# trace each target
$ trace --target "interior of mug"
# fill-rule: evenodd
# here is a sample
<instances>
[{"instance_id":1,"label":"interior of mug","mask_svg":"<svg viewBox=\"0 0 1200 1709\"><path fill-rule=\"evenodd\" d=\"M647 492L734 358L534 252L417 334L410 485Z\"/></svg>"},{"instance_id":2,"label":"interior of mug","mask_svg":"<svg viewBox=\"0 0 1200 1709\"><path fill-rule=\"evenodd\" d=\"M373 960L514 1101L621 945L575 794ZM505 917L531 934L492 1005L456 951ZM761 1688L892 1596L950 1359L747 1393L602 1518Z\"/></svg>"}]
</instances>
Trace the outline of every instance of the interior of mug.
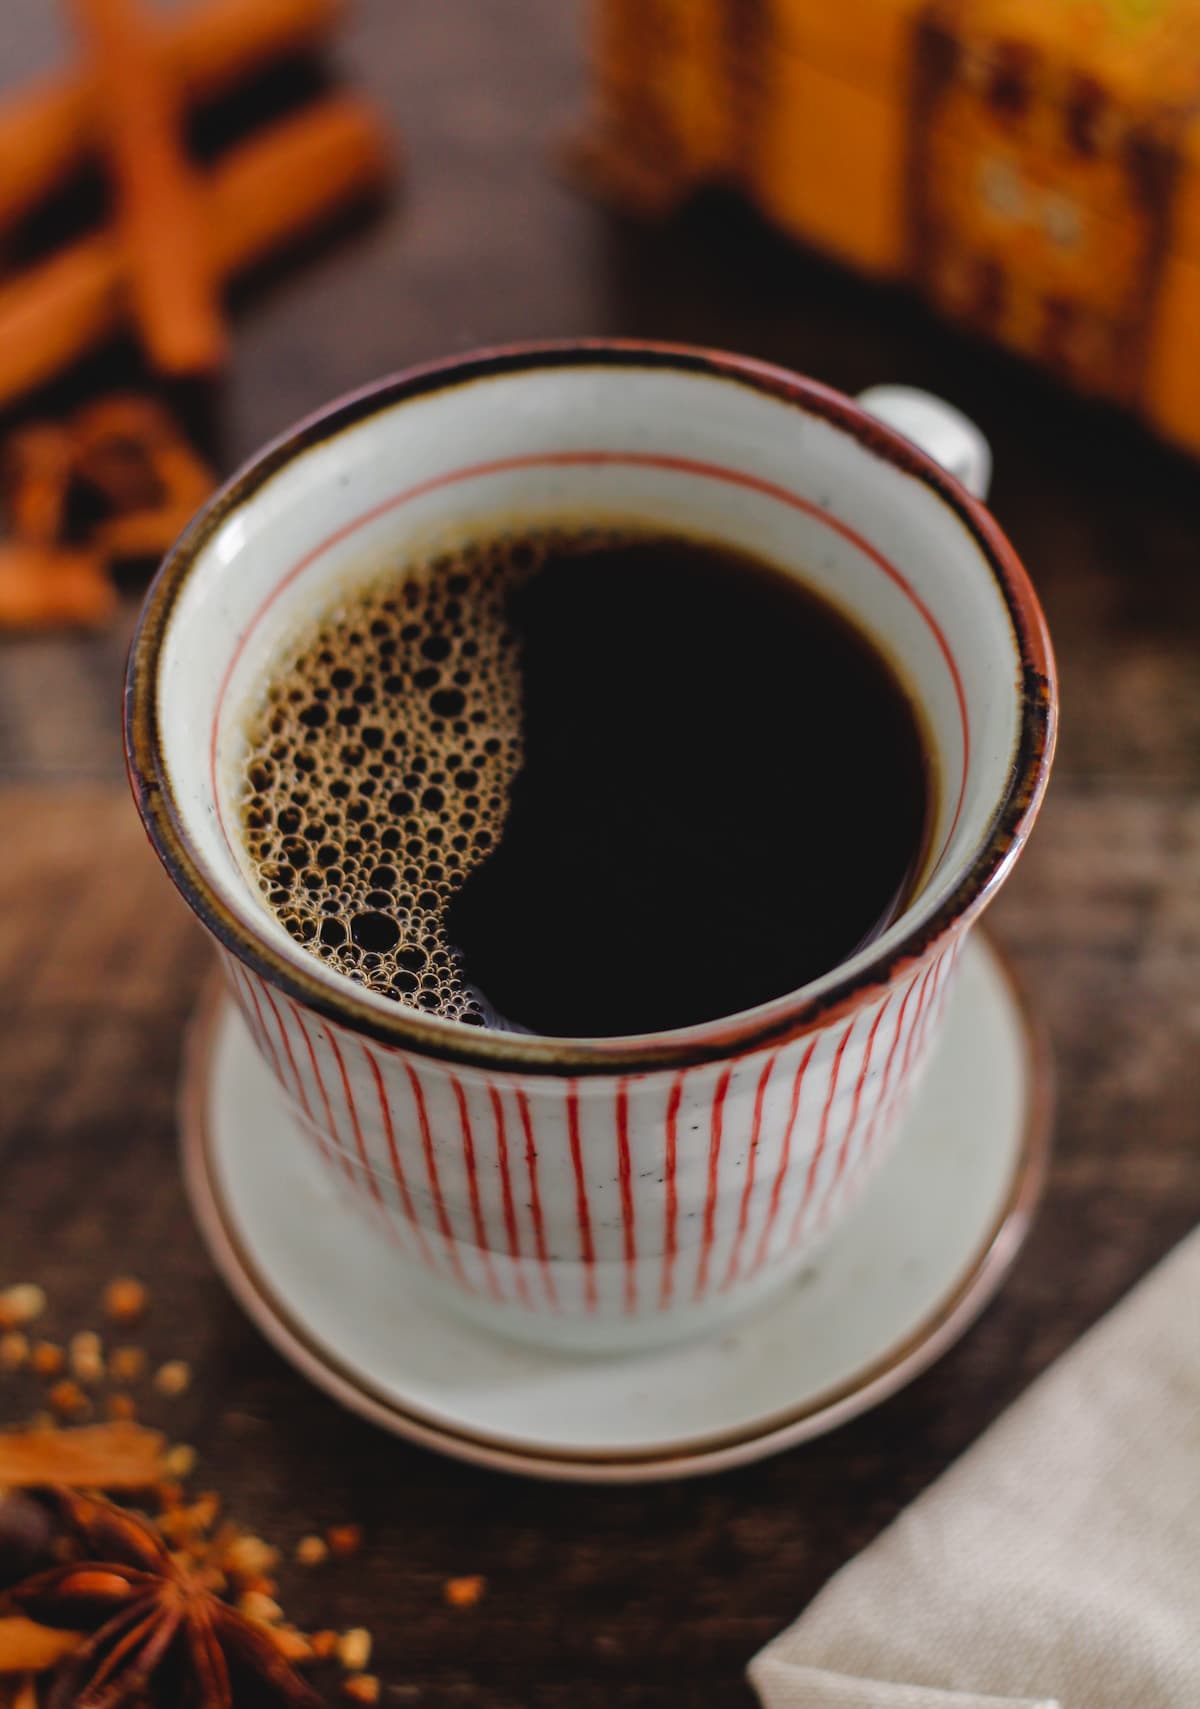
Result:
<instances>
[{"instance_id":1,"label":"interior of mug","mask_svg":"<svg viewBox=\"0 0 1200 1709\"><path fill-rule=\"evenodd\" d=\"M264 478L248 484L206 529L166 620L157 679L157 720L176 813L198 863L229 909L284 958L368 1005L396 1007L299 950L265 904L239 836L239 772L248 713L257 708L274 661L345 586L429 550L516 524L636 523L682 531L759 554L822 593L871 636L896 668L918 708L936 761L937 801L923 881L904 915L836 973L850 973L941 909L980 850L1010 784L1020 732L1020 648L1003 588L974 531L937 489L829 415L725 373L642 365L631 361L510 367L391 399L385 392L355 419L314 424ZM797 729L797 755L822 732Z\"/></svg>"}]
</instances>

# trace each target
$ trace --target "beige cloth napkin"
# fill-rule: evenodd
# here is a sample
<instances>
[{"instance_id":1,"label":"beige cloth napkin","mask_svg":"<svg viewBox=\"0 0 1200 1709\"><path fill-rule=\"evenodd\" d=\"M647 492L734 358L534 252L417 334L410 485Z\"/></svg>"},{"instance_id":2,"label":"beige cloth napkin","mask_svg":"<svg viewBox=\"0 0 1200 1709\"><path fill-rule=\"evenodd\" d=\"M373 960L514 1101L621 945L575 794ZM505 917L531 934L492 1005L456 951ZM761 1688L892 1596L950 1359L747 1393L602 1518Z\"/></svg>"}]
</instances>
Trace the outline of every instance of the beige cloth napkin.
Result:
<instances>
[{"instance_id":1,"label":"beige cloth napkin","mask_svg":"<svg viewBox=\"0 0 1200 1709\"><path fill-rule=\"evenodd\" d=\"M754 1658L749 1676L769 1709L1200 1709L1200 1235L1198 1230L1029 1390L974 1446L867 1549L838 1573L791 1628Z\"/></svg>"}]
</instances>

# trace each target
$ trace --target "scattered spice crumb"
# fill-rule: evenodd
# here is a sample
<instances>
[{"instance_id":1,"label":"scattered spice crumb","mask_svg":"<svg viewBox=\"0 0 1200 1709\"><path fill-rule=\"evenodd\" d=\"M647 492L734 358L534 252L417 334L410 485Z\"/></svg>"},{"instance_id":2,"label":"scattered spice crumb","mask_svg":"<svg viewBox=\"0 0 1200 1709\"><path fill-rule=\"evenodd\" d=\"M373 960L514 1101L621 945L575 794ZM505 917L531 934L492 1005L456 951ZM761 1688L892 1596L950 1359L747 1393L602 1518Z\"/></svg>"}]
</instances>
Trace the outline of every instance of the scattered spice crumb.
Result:
<instances>
[{"instance_id":1,"label":"scattered spice crumb","mask_svg":"<svg viewBox=\"0 0 1200 1709\"><path fill-rule=\"evenodd\" d=\"M192 1504L189 1510L198 1529L208 1531L216 1521L221 1509L221 1501L217 1492L207 1491L201 1493Z\"/></svg>"},{"instance_id":2,"label":"scattered spice crumb","mask_svg":"<svg viewBox=\"0 0 1200 1709\"><path fill-rule=\"evenodd\" d=\"M468 1608L477 1604L484 1594L486 1587L486 1579L478 1574L449 1579L444 1586L444 1597L448 1605L457 1608Z\"/></svg>"},{"instance_id":3,"label":"scattered spice crumb","mask_svg":"<svg viewBox=\"0 0 1200 1709\"><path fill-rule=\"evenodd\" d=\"M364 1673L357 1673L346 1678L342 1686L342 1695L355 1702L370 1705L380 1702L380 1682L376 1676Z\"/></svg>"},{"instance_id":4,"label":"scattered spice crumb","mask_svg":"<svg viewBox=\"0 0 1200 1709\"><path fill-rule=\"evenodd\" d=\"M140 1380L145 1372L147 1360L145 1351L141 1347L128 1345L115 1348L110 1356L109 1365L109 1373L112 1381L124 1384L133 1384Z\"/></svg>"},{"instance_id":5,"label":"scattered spice crumb","mask_svg":"<svg viewBox=\"0 0 1200 1709\"><path fill-rule=\"evenodd\" d=\"M325 1535L331 1553L338 1558L347 1558L357 1553L361 1549L363 1538L362 1528L354 1524L342 1524L327 1528Z\"/></svg>"},{"instance_id":6,"label":"scattered spice crumb","mask_svg":"<svg viewBox=\"0 0 1200 1709\"><path fill-rule=\"evenodd\" d=\"M172 1360L163 1364L155 1374L154 1384L159 1393L169 1397L176 1397L185 1392L190 1385L191 1371L187 1363L181 1360Z\"/></svg>"},{"instance_id":7,"label":"scattered spice crumb","mask_svg":"<svg viewBox=\"0 0 1200 1709\"><path fill-rule=\"evenodd\" d=\"M279 1551L255 1535L247 1533L234 1537L220 1555L219 1563L224 1571L242 1579L260 1578L270 1574L279 1561Z\"/></svg>"},{"instance_id":8,"label":"scattered spice crumb","mask_svg":"<svg viewBox=\"0 0 1200 1709\"><path fill-rule=\"evenodd\" d=\"M326 1660L330 1658L337 1652L339 1637L336 1631L328 1629L322 1629L310 1634L309 1640L313 1656L318 1660Z\"/></svg>"},{"instance_id":9,"label":"scattered spice crumb","mask_svg":"<svg viewBox=\"0 0 1200 1709\"><path fill-rule=\"evenodd\" d=\"M169 1449L163 1459L163 1470L170 1479L186 1479L194 1471L197 1459L196 1449L188 1444L177 1444Z\"/></svg>"},{"instance_id":10,"label":"scattered spice crumb","mask_svg":"<svg viewBox=\"0 0 1200 1709\"><path fill-rule=\"evenodd\" d=\"M105 1410L107 1417L115 1421L125 1421L132 1422L136 1417L136 1407L132 1397L127 1394L118 1392L109 1395L105 1402Z\"/></svg>"},{"instance_id":11,"label":"scattered spice crumb","mask_svg":"<svg viewBox=\"0 0 1200 1709\"><path fill-rule=\"evenodd\" d=\"M158 1516L158 1528L171 1543L187 1547L195 1544L203 1538L206 1558L210 1560L213 1550L206 1537L219 1512L219 1499L212 1494L198 1498L190 1504L171 1507ZM215 1575L220 1570L214 1565L211 1569Z\"/></svg>"},{"instance_id":12,"label":"scattered spice crumb","mask_svg":"<svg viewBox=\"0 0 1200 1709\"><path fill-rule=\"evenodd\" d=\"M239 1611L249 1618L272 1626L283 1619L283 1611L279 1604L271 1597L258 1590L248 1590L239 1597L237 1605Z\"/></svg>"},{"instance_id":13,"label":"scattered spice crumb","mask_svg":"<svg viewBox=\"0 0 1200 1709\"><path fill-rule=\"evenodd\" d=\"M327 1544L321 1537L314 1534L302 1537L296 1544L294 1558L301 1565L311 1566L319 1564L327 1559L330 1552Z\"/></svg>"},{"instance_id":14,"label":"scattered spice crumb","mask_svg":"<svg viewBox=\"0 0 1200 1709\"><path fill-rule=\"evenodd\" d=\"M64 1369L65 1357L63 1349L55 1343L42 1339L34 1345L31 1356L31 1364L36 1374L47 1378L58 1374Z\"/></svg>"},{"instance_id":15,"label":"scattered spice crumb","mask_svg":"<svg viewBox=\"0 0 1200 1709\"><path fill-rule=\"evenodd\" d=\"M68 1360L73 1374L81 1383L94 1384L104 1380L105 1370L102 1344L99 1335L92 1331L82 1331L72 1336L68 1344Z\"/></svg>"},{"instance_id":16,"label":"scattered spice crumb","mask_svg":"<svg viewBox=\"0 0 1200 1709\"><path fill-rule=\"evenodd\" d=\"M49 1391L47 1397L52 1410L59 1418L77 1420L88 1415L91 1411L91 1403L88 1397L74 1380L68 1378L57 1382Z\"/></svg>"},{"instance_id":17,"label":"scattered spice crumb","mask_svg":"<svg viewBox=\"0 0 1200 1709\"><path fill-rule=\"evenodd\" d=\"M0 1368L10 1372L20 1370L28 1361L30 1354L30 1344L25 1334L18 1330L12 1330L0 1334Z\"/></svg>"},{"instance_id":18,"label":"scattered spice crumb","mask_svg":"<svg viewBox=\"0 0 1200 1709\"><path fill-rule=\"evenodd\" d=\"M131 1277L118 1277L109 1282L105 1289L103 1303L106 1316L115 1323L128 1325L138 1321L145 1314L149 1299L148 1290L140 1281Z\"/></svg>"},{"instance_id":19,"label":"scattered spice crumb","mask_svg":"<svg viewBox=\"0 0 1200 1709\"><path fill-rule=\"evenodd\" d=\"M344 1632L338 1642L337 1651L339 1661L346 1671L352 1673L363 1672L369 1663L372 1649L372 1636L366 1628L354 1628Z\"/></svg>"},{"instance_id":20,"label":"scattered spice crumb","mask_svg":"<svg viewBox=\"0 0 1200 1709\"><path fill-rule=\"evenodd\" d=\"M271 1633L282 1655L290 1662L307 1662L315 1659L311 1641L293 1625L285 1624L271 1628Z\"/></svg>"},{"instance_id":21,"label":"scattered spice crumb","mask_svg":"<svg viewBox=\"0 0 1200 1709\"><path fill-rule=\"evenodd\" d=\"M6 1330L23 1328L42 1315L46 1308L47 1298L43 1289L36 1284L25 1283L12 1286L0 1292L0 1329Z\"/></svg>"},{"instance_id":22,"label":"scattered spice crumb","mask_svg":"<svg viewBox=\"0 0 1200 1709\"><path fill-rule=\"evenodd\" d=\"M275 1578L264 1575L255 1577L242 1581L242 1589L247 1592L256 1592L271 1597L275 1597L279 1586Z\"/></svg>"}]
</instances>

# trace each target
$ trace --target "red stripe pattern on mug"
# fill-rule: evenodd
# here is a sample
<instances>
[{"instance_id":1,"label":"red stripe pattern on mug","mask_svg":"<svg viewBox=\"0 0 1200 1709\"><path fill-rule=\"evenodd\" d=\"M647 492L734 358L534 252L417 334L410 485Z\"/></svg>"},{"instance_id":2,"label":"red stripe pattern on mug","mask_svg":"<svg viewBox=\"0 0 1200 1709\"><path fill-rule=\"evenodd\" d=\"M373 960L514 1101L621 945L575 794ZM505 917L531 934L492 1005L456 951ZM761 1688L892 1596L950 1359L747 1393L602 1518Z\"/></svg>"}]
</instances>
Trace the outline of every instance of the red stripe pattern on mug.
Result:
<instances>
[{"instance_id":1,"label":"red stripe pattern on mug","mask_svg":"<svg viewBox=\"0 0 1200 1709\"><path fill-rule=\"evenodd\" d=\"M765 1052L670 1073L572 1079L456 1068L369 1040L305 1009L228 955L223 956L231 989L260 1054L285 1093L298 1129L365 1224L421 1267L480 1300L521 1313L637 1318L686 1311L744 1285L766 1284L840 1214L885 1156L943 1020L963 940L957 933L931 958L861 1011Z\"/></svg>"}]
</instances>

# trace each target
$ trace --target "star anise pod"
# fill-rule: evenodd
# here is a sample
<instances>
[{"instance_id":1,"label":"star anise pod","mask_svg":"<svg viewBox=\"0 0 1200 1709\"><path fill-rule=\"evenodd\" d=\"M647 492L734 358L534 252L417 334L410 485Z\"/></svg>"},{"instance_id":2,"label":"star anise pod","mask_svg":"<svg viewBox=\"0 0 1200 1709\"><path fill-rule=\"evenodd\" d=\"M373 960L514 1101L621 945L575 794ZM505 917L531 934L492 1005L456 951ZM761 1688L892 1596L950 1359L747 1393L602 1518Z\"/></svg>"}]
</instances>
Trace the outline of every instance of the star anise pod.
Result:
<instances>
[{"instance_id":1,"label":"star anise pod","mask_svg":"<svg viewBox=\"0 0 1200 1709\"><path fill-rule=\"evenodd\" d=\"M127 1709L146 1700L165 1706L188 1705L190 1709L319 1709L321 1700L284 1659L269 1630L242 1615L216 1593L216 1574L175 1557L145 1519L106 1501L56 1487L46 1493L84 1557L47 1570L13 1588L8 1595L18 1609L46 1626L91 1633L86 1643L63 1662L46 1698L45 1709Z\"/></svg>"}]
</instances>

